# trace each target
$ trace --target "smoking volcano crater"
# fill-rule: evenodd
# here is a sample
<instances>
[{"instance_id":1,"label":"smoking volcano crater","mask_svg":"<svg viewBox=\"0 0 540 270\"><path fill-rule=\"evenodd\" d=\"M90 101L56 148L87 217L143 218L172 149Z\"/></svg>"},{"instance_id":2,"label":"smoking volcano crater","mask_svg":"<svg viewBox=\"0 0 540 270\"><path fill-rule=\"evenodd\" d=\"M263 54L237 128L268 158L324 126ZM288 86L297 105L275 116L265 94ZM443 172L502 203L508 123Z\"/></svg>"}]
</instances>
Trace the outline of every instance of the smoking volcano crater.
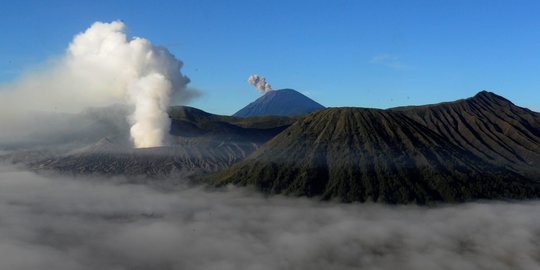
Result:
<instances>
[{"instance_id":1,"label":"smoking volcano crater","mask_svg":"<svg viewBox=\"0 0 540 270\"><path fill-rule=\"evenodd\" d=\"M292 89L274 90L263 76L251 75L247 81L264 95L232 116L215 115L195 108L170 105L189 101L197 93L187 88L189 80L181 71L183 63L167 50L145 39L127 37L123 22L117 21L110 23L98 22L74 37L63 56L47 70L29 73L0 90L0 119L5 126L0 137L0 142L9 153L1 153L1 159L7 162L19 164L40 172L60 172L78 175L94 174L110 176L126 175L159 181L197 181L213 186L241 185L249 186L268 194L284 194L350 202L418 203L459 202L483 199L527 199L540 197L540 115L493 93L483 91L471 98L439 104L382 110L362 108L327 108Z\"/></svg>"},{"instance_id":2,"label":"smoking volcano crater","mask_svg":"<svg viewBox=\"0 0 540 270\"><path fill-rule=\"evenodd\" d=\"M52 170L80 174L139 175L161 178L189 179L213 185L222 186L230 184L252 186L265 193L304 196L344 201L370 201L390 203L408 203L429 204L439 202L461 202L482 199L523 199L538 198L540 194L540 171L536 165L540 163L540 114L522 108L495 94L483 91L467 99L433 105L395 108L386 110L358 108L333 108L293 117L282 116L240 117L215 115L190 107L178 106L169 108L171 146L127 150L108 140L102 140L94 145L59 155L11 155L10 159L38 170Z\"/></svg>"}]
</instances>

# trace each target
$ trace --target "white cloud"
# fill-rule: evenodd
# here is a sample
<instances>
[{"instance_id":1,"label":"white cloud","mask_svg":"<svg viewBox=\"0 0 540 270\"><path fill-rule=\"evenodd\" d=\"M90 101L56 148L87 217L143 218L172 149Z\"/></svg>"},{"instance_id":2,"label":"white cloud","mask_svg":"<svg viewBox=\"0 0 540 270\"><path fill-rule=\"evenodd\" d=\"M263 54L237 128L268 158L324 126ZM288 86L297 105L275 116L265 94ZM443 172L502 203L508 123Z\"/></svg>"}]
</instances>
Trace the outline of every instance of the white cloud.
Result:
<instances>
[{"instance_id":1,"label":"white cloud","mask_svg":"<svg viewBox=\"0 0 540 270\"><path fill-rule=\"evenodd\" d=\"M77 179L62 177L45 177L3 166L0 170L0 269L195 269L466 269L536 269L540 267L540 216L533 214L540 210L540 202L506 203L476 203L430 208L411 206L387 206L371 204L351 204L321 203L301 198L265 197L245 189L211 192L198 188L180 187L173 191L164 192L147 186L126 184L123 179Z\"/></svg>"}]
</instances>

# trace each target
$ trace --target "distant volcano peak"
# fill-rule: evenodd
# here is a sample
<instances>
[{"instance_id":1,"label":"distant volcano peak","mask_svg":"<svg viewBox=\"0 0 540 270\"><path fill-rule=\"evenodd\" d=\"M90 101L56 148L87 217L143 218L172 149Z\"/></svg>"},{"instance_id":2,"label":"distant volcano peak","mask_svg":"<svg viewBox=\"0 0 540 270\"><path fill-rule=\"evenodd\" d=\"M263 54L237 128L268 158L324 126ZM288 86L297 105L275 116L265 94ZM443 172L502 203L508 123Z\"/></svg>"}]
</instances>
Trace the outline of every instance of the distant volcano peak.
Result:
<instances>
[{"instance_id":1,"label":"distant volcano peak","mask_svg":"<svg viewBox=\"0 0 540 270\"><path fill-rule=\"evenodd\" d=\"M297 91L293 89L281 89L279 90L273 90L268 92L233 115L237 117L268 116L272 115L275 116L293 116L306 114L317 110L324 109L325 107Z\"/></svg>"}]
</instances>

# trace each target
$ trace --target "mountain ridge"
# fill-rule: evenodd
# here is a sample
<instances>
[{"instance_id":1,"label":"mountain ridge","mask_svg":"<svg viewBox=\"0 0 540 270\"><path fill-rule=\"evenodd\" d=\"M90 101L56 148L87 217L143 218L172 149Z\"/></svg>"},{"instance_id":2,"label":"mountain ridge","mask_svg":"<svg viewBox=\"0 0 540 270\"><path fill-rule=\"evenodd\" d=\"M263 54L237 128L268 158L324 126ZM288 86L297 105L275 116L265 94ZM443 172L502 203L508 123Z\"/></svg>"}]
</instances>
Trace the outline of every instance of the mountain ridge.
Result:
<instances>
[{"instance_id":1,"label":"mountain ridge","mask_svg":"<svg viewBox=\"0 0 540 270\"><path fill-rule=\"evenodd\" d=\"M106 136L94 144L68 151L52 149L16 152L0 156L0 160L23 164L34 170L51 170L72 174L122 175L150 177L147 179L203 181L219 186L231 184L254 186L265 193L315 197L327 200L429 204L441 202L459 202L483 199L527 199L540 198L540 114L515 105L509 100L490 92L483 91L470 98L436 104L380 109L346 107L322 109L296 117L278 116L239 117L216 115L191 107L179 106L170 108L172 146L143 149L128 149L123 143L122 137Z\"/></svg>"},{"instance_id":2,"label":"mountain ridge","mask_svg":"<svg viewBox=\"0 0 540 270\"><path fill-rule=\"evenodd\" d=\"M483 91L470 98L432 105L404 107L390 109L404 114L441 135L451 142L469 150L475 155L496 165L505 166L516 171L531 171L531 167L540 165L540 114L525 108L517 106L505 98L490 92Z\"/></svg>"},{"instance_id":3,"label":"mountain ridge","mask_svg":"<svg viewBox=\"0 0 540 270\"><path fill-rule=\"evenodd\" d=\"M472 98L431 105L387 109L343 108L331 108L311 113L299 120L240 162L234 165L217 176L217 184L253 185L263 192L274 194L281 193L305 196L316 196L326 199L339 199L345 201L379 201L391 203L430 203L439 201L452 202L480 199L520 199L540 196L540 169L523 161L522 153L536 162L535 155L540 146L540 133L536 132L540 125L540 117L534 112L516 106L504 98L488 92L480 92ZM480 152L469 149L487 143L493 156L490 160ZM499 127L504 121L491 123L501 117L499 110L508 118L508 125L505 130ZM509 159L505 151L511 145L520 149L512 154L520 158ZM528 143L528 150L521 149L517 143ZM460 142L458 132L468 131ZM477 128L468 126L476 123Z\"/></svg>"}]
</instances>

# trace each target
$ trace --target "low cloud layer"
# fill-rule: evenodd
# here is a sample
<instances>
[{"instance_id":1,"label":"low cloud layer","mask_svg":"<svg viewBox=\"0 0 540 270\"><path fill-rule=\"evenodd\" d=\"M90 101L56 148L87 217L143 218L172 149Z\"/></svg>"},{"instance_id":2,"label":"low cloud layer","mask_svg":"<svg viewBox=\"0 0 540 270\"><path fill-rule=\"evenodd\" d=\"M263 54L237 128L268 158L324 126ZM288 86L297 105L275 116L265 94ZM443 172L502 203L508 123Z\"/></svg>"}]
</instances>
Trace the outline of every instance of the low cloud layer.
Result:
<instances>
[{"instance_id":1,"label":"low cloud layer","mask_svg":"<svg viewBox=\"0 0 540 270\"><path fill-rule=\"evenodd\" d=\"M4 166L0 170L0 269L298 269L513 269L536 269L540 267L540 216L536 215L540 209L540 202L514 203L477 203L431 208L412 206L395 207L369 204L355 204L347 205L279 197L266 198L244 189L211 192L198 188L181 187L167 193L147 186L127 184L124 179L87 179L59 177L46 177Z\"/></svg>"}]
</instances>

